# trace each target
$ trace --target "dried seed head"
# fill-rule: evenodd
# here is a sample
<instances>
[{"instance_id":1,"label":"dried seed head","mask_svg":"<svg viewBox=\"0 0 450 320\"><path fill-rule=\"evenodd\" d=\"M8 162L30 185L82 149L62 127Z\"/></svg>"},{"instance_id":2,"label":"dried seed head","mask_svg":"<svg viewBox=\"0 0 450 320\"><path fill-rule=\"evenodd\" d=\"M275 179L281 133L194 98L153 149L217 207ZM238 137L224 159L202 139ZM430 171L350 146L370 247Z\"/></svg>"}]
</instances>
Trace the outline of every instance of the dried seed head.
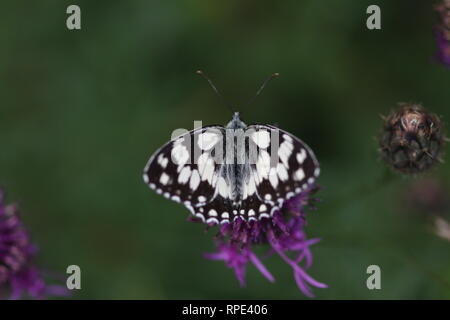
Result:
<instances>
[{"instance_id":1,"label":"dried seed head","mask_svg":"<svg viewBox=\"0 0 450 320\"><path fill-rule=\"evenodd\" d=\"M410 174L420 173L428 169L440 160L442 149L444 142L444 135L442 131L440 119L435 115L428 112L418 104L410 104L402 103L399 110L393 112L385 118L383 129L379 142L383 159L393 168L403 173Z\"/></svg>"}]
</instances>

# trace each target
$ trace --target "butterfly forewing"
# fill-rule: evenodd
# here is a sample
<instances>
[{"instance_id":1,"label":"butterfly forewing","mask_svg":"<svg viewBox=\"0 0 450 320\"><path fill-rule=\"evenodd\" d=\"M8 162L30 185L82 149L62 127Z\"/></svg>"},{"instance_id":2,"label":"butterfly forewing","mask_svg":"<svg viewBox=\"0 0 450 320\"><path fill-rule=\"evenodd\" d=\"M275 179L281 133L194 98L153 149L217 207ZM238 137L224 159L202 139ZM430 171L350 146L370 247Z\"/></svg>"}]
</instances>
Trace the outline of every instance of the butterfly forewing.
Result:
<instances>
[{"instance_id":1,"label":"butterfly forewing","mask_svg":"<svg viewBox=\"0 0 450 320\"><path fill-rule=\"evenodd\" d=\"M194 208L205 204L214 199L218 175L221 165L216 162L212 154L216 144L221 142L219 139L224 128L219 126L210 126L193 130L174 139L165 145L151 157L144 170L144 181L159 194L178 202L182 203L194 213Z\"/></svg>"}]
</instances>

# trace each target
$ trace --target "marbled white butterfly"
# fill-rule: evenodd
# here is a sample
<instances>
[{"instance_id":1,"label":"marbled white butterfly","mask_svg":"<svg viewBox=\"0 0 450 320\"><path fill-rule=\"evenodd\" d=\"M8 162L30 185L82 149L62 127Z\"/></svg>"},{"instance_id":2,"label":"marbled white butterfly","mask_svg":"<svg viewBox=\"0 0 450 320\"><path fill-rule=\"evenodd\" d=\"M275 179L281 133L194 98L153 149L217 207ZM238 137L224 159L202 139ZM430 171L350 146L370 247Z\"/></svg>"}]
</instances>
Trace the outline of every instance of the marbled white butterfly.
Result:
<instances>
[{"instance_id":1,"label":"marbled white butterfly","mask_svg":"<svg viewBox=\"0 0 450 320\"><path fill-rule=\"evenodd\" d=\"M247 221L271 217L274 211L282 207L285 201L311 186L319 175L320 171L319 164L313 152L308 146L295 136L274 126L262 124L247 125L240 120L239 113L235 112L232 119L226 126L207 126L195 129L176 138L166 144L153 154L145 167L143 176L145 183L159 194L185 205L195 217L210 225L228 223L239 217Z\"/></svg>"}]
</instances>

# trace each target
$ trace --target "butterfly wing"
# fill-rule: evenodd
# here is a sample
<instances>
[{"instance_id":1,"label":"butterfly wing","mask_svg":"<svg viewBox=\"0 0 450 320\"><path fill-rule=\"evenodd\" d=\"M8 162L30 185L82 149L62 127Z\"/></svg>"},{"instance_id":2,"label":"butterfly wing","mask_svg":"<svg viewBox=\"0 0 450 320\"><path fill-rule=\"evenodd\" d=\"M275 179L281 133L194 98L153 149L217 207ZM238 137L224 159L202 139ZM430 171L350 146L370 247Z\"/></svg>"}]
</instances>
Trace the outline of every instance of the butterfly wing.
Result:
<instances>
[{"instance_id":1,"label":"butterfly wing","mask_svg":"<svg viewBox=\"0 0 450 320\"><path fill-rule=\"evenodd\" d=\"M273 126L257 124L248 127L249 145L249 150L257 150L256 156L249 155L250 160L250 171L247 179L246 186L248 190L256 190L257 200L254 195L243 201L242 206L249 217L250 210L255 211L258 218L271 216L275 210L280 209L285 201L294 196L307 189L314 184L320 173L320 169L319 164L312 150L302 141L293 135L283 130ZM253 182L255 186L253 189Z\"/></svg>"},{"instance_id":2,"label":"butterfly wing","mask_svg":"<svg viewBox=\"0 0 450 320\"><path fill-rule=\"evenodd\" d=\"M214 151L219 149L216 145L223 143L224 128L220 126L208 126L193 130L178 137L170 141L153 154L145 167L143 176L144 180L149 187L165 197L184 204L192 213L202 219L203 215L199 212L198 208L212 201L216 195L216 186L218 179L218 175L221 170L222 164L215 161Z\"/></svg>"}]
</instances>

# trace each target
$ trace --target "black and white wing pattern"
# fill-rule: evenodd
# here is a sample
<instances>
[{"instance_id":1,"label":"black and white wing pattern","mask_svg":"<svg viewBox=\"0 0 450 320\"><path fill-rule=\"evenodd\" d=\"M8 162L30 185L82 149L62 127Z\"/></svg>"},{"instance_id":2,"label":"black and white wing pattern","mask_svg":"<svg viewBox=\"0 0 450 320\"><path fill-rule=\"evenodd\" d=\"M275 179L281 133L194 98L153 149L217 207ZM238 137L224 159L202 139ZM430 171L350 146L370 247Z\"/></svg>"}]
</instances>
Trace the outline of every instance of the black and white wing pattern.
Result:
<instances>
[{"instance_id":1,"label":"black and white wing pattern","mask_svg":"<svg viewBox=\"0 0 450 320\"><path fill-rule=\"evenodd\" d=\"M247 221L270 218L277 209L281 208L285 201L312 186L320 173L319 165L312 150L298 138L278 128L267 125L257 124L236 130L219 126L210 126L197 129L180 136L166 144L152 156L144 170L144 181L159 194L185 205L194 216L209 224L228 223L240 217Z\"/></svg>"},{"instance_id":2,"label":"black and white wing pattern","mask_svg":"<svg viewBox=\"0 0 450 320\"><path fill-rule=\"evenodd\" d=\"M225 129L220 126L208 126L193 130L174 139L166 144L156 152L152 156L145 167L143 177L144 181L149 185L149 187L165 197L184 204L195 216L204 219L203 215L198 208L203 206L213 200L216 194L216 187L218 180L218 173L220 172L222 164L218 164L214 158L214 151L218 149L216 145L223 143L222 139Z\"/></svg>"},{"instance_id":3,"label":"black and white wing pattern","mask_svg":"<svg viewBox=\"0 0 450 320\"><path fill-rule=\"evenodd\" d=\"M242 204L243 208L247 213L248 219L255 212L258 218L267 217L271 217L274 211L281 208L284 202L313 186L320 173L320 169L319 164L312 150L302 141L295 136L283 130L273 126L260 124L248 126L247 130L249 138L249 150L257 150L255 159L251 162L246 185L249 195L253 190L255 184L255 194Z\"/></svg>"}]
</instances>

